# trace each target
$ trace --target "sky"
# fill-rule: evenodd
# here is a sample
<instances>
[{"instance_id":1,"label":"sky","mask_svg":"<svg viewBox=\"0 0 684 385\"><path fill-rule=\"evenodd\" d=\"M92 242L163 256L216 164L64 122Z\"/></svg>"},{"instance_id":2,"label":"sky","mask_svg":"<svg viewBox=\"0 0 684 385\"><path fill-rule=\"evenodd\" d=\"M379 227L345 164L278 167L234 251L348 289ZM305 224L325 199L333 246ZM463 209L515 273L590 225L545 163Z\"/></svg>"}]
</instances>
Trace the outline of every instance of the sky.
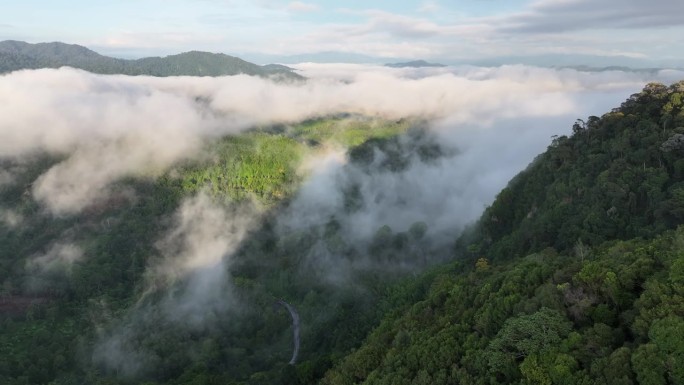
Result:
<instances>
[{"instance_id":1,"label":"sky","mask_svg":"<svg viewBox=\"0 0 684 385\"><path fill-rule=\"evenodd\" d=\"M340 57L358 61L366 57L383 58L426 59L452 64L503 57L563 55L586 55L617 58L614 62L649 59L657 63L684 63L684 1L672 0L393 0L367 1L209 0L23 0L0 2L0 40L12 39L33 42L60 41L83 45L104 54L127 58L173 54L190 50L219 52L257 59L278 58L327 52L340 53Z\"/></svg>"}]
</instances>

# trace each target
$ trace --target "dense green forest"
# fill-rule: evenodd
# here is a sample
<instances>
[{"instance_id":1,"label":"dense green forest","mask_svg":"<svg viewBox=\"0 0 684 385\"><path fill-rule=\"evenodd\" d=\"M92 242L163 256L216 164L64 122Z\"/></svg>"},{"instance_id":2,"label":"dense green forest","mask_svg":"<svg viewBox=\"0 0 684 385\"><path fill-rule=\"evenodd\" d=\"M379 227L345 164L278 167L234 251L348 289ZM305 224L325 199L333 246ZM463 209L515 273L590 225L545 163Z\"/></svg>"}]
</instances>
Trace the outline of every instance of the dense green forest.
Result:
<instances>
[{"instance_id":1,"label":"dense green forest","mask_svg":"<svg viewBox=\"0 0 684 385\"><path fill-rule=\"evenodd\" d=\"M684 218L684 82L668 86L651 84L606 115L576 121L571 137L560 136L499 194L478 222L461 234L456 228L447 247L432 245L428 225L418 221L402 232L383 224L364 241L346 239L337 217L299 227L283 226L283 219L307 178L306 160L332 149L346 151L347 167L372 178L375 172L402 172L410 162L435 162L445 154L439 143L418 121L388 122L353 116L321 118L296 124L262 127L207 143L201 157L180 164L158 177L124 179L111 186L110 195L74 215L52 216L31 197L32 181L62 158L40 153L25 161L0 160L13 179L0 184L0 381L4 384L442 384L683 384L684 376L684 227L678 227ZM236 242L217 262L180 274L183 265L172 264L167 256L205 249L208 254L226 238ZM366 205L352 176L345 180L341 215L365 210ZM301 353L295 365L289 365L293 342L291 318L277 301L285 301L296 308L301 319Z\"/></svg>"},{"instance_id":2,"label":"dense green forest","mask_svg":"<svg viewBox=\"0 0 684 385\"><path fill-rule=\"evenodd\" d=\"M99 74L113 74L163 76L221 76L242 74L255 76L272 77L284 80L299 80L304 79L290 68L280 65L272 65L260 66L229 55L195 51L162 57L150 57L133 60L120 59L101 55L82 46L57 42L32 44L18 41L0 41L0 74L23 69L56 68L66 66L80 69Z\"/></svg>"},{"instance_id":3,"label":"dense green forest","mask_svg":"<svg viewBox=\"0 0 684 385\"><path fill-rule=\"evenodd\" d=\"M363 344L326 375L324 384L492 384L507 383L540 384L684 384L684 337L684 226L683 178L684 152L684 81L669 87L652 83L607 114L575 122L572 137L560 136L523 172L514 178L484 213L481 219L455 243L457 262L438 268L424 278L431 287L419 302L388 314Z\"/></svg>"},{"instance_id":4,"label":"dense green forest","mask_svg":"<svg viewBox=\"0 0 684 385\"><path fill-rule=\"evenodd\" d=\"M293 376L306 383L322 376L339 355L356 345L400 295L388 296L387 282L398 279L402 274L380 276L378 271L361 269L354 285L350 289L330 284L316 276L316 267L307 266L303 257L316 247L337 248L351 259L367 252L365 244L352 248L340 239L333 220L305 230L275 231L276 219L306 177L302 162L330 149L373 147L376 141L393 141L416 123L409 121L390 122L350 116L309 120L293 126L268 126L208 143L200 158L186 162L156 179L125 179L112 186L110 196L75 215L55 217L41 209L31 196L30 186L39 174L62 159L40 154L26 162L4 161L3 166L17 177L1 187L0 258L0 324L0 355L5 358L0 365L1 384L69 383L292 383ZM162 275L150 283L150 271L163 257L158 243L175 227L176 212L186 207L202 209L204 203L210 206L205 211L225 212L222 221L244 213L261 218L231 257L232 262L201 269L181 279ZM302 352L297 369L287 364L293 346L289 317L275 302L283 298L294 305L303 319ZM419 242L425 230L419 223L399 248L409 249L412 243ZM198 298L185 298L195 294L197 281L210 285ZM230 230L212 234L208 240L231 236ZM380 239L375 246L377 255L385 253ZM77 261L65 263L71 255Z\"/></svg>"}]
</instances>

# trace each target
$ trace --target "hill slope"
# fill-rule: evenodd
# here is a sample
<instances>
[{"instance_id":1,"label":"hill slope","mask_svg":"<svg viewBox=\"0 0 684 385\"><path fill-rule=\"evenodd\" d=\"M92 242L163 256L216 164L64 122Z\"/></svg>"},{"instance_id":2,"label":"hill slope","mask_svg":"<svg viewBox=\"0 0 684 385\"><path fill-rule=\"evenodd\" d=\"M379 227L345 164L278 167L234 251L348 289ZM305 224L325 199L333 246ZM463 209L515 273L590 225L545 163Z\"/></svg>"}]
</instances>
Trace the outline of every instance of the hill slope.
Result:
<instances>
[{"instance_id":1,"label":"hill slope","mask_svg":"<svg viewBox=\"0 0 684 385\"><path fill-rule=\"evenodd\" d=\"M576 122L572 137L560 137L523 172L514 178L485 212L478 224L460 239L457 246L463 259L422 278L430 288L418 303L391 312L363 344L326 375L324 384L595 384L684 384L684 372L680 364L684 356L684 227L675 228L684 221L684 97L684 82L669 87L653 83L606 115Z\"/></svg>"},{"instance_id":2,"label":"hill slope","mask_svg":"<svg viewBox=\"0 0 684 385\"><path fill-rule=\"evenodd\" d=\"M45 383L135 384L236 383L293 383L283 379L296 369L289 365L292 343L289 315L278 304L281 299L295 307L302 320L302 346L297 366L305 378L322 376L336 356L359 343L384 309L391 307L385 296L386 288L399 274L381 274L362 265L354 286L346 287L325 282L325 270L312 259L330 247L352 262L366 259L366 244L345 244L333 220L296 229L280 229L277 220L301 184L304 175L299 170L305 158L327 150L327 146L354 148L367 145L369 138L391 138L407 130L411 122L388 122L348 117L312 120L292 126L267 127L209 142L198 159L185 162L158 178L126 178L112 186L107 197L72 215L53 216L41 209L31 192L31 186L38 177L62 158L39 153L22 161L2 160L0 192L0 351L0 384ZM420 243L420 236L405 237L404 249ZM186 275L181 260L201 264ZM202 268L212 256L217 260Z\"/></svg>"},{"instance_id":3,"label":"hill slope","mask_svg":"<svg viewBox=\"0 0 684 385\"><path fill-rule=\"evenodd\" d=\"M128 60L113 58L101 55L82 46L66 44L57 42L32 44L18 41L1 41L0 46L0 73L23 69L50 68L57 68L63 66L69 66L95 73L104 74L146 75L155 76L222 76L242 74L257 76L274 76L293 80L302 78L287 67L281 66L260 66L229 55L195 51L164 57L152 57L133 60Z\"/></svg>"},{"instance_id":4,"label":"hill slope","mask_svg":"<svg viewBox=\"0 0 684 385\"><path fill-rule=\"evenodd\" d=\"M573 127L574 136L556 138L546 152L538 157L527 170L514 178L485 212L478 226L477 248L497 259L541 250L550 246L562 251L570 249L579 241L593 246L612 239L627 239L639 236L651 237L684 222L683 178L684 174L683 147L680 140L684 131L684 81L668 87L658 84L650 84L641 92L632 96L619 107L601 117L590 116L586 122L578 120Z\"/></svg>"},{"instance_id":5,"label":"hill slope","mask_svg":"<svg viewBox=\"0 0 684 385\"><path fill-rule=\"evenodd\" d=\"M471 230L445 247L431 243L430 229L422 221L393 231L387 224L360 239L345 234L341 215L363 212L378 196L362 195L359 178L375 179L383 173L400 173L413 162L438 163L443 154L434 139L408 121L390 122L347 117L260 128L207 143L202 157L184 162L158 177L126 178L113 184L106 195L76 214L51 216L32 195L32 184L44 171L65 159L40 153L21 161L1 160L0 202L0 357L0 383L185 384L448 384L556 383L561 384L680 384L684 378L680 363L684 354L684 228L676 228L682 222L684 163L683 83L667 86L652 84L603 117L577 121L572 137L559 137L528 168L510 182ZM325 153L336 146L345 147L348 161L325 184L339 190L339 211L322 218L306 214L307 196L296 206L306 155ZM288 365L292 352L292 323L280 300L295 307L301 320L301 350L296 364ZM452 261L419 274L428 262Z\"/></svg>"},{"instance_id":6,"label":"hill slope","mask_svg":"<svg viewBox=\"0 0 684 385\"><path fill-rule=\"evenodd\" d=\"M385 64L386 67L397 68L411 68L434 67L446 67L445 65L437 63L432 63L422 60L417 60L415 61L395 63L391 63Z\"/></svg>"}]
</instances>

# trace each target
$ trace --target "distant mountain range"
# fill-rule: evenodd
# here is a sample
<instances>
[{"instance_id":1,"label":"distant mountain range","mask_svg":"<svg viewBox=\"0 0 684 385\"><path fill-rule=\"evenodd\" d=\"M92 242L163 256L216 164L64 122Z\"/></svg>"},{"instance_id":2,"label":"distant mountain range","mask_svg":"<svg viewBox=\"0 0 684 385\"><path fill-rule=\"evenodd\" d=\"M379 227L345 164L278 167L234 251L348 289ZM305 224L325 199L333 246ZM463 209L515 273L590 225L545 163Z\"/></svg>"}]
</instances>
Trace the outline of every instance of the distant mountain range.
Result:
<instances>
[{"instance_id":1,"label":"distant mountain range","mask_svg":"<svg viewBox=\"0 0 684 385\"><path fill-rule=\"evenodd\" d=\"M428 57L423 59L433 62L456 66L465 65L493 67L505 65L526 65L542 67L560 68L576 67L580 70L587 70L609 68L619 68L631 70L674 69L684 69L684 61L673 59L645 58L639 58L624 56L610 56L579 54L547 54L543 55L497 56L488 58L466 57L458 59L446 57ZM405 57L383 57L341 52L325 52L291 55L280 55L244 52L240 56L248 60L259 63L277 62L287 64L291 64L307 62L327 63L386 64L419 63L423 61Z\"/></svg>"},{"instance_id":2,"label":"distant mountain range","mask_svg":"<svg viewBox=\"0 0 684 385\"><path fill-rule=\"evenodd\" d=\"M99 74L113 74L163 76L221 76L242 74L266 77L276 77L286 80L304 79L295 73L292 68L275 64L263 66L248 62L236 57L223 54L194 51L163 57L150 57L133 60L120 59L101 55L83 46L57 42L32 44L24 42L7 40L0 42L0 73L4 73L23 69L56 68L67 66L80 69Z\"/></svg>"},{"instance_id":3,"label":"distant mountain range","mask_svg":"<svg viewBox=\"0 0 684 385\"><path fill-rule=\"evenodd\" d=\"M634 68L623 66L615 66L595 67L584 65L576 65L574 66L563 66L555 67L553 68L566 69L572 69L577 71L586 72L606 72L611 71L630 72L650 74L655 74L663 68Z\"/></svg>"},{"instance_id":4,"label":"distant mountain range","mask_svg":"<svg viewBox=\"0 0 684 385\"><path fill-rule=\"evenodd\" d=\"M405 62L397 63L391 63L385 64L386 67L399 68L410 68L433 67L446 67L446 65L436 63L432 63L422 60L418 60L414 61Z\"/></svg>"},{"instance_id":5,"label":"distant mountain range","mask_svg":"<svg viewBox=\"0 0 684 385\"><path fill-rule=\"evenodd\" d=\"M620 56L607 56L583 54L548 54L544 55L510 56L493 57L488 59L478 59L465 61L461 64L468 64L478 66L489 66L512 65L518 64L545 67L569 67L576 68L580 70L587 69L605 68L637 70L666 69L664 68L676 69L684 67L684 62L677 60Z\"/></svg>"},{"instance_id":6,"label":"distant mountain range","mask_svg":"<svg viewBox=\"0 0 684 385\"><path fill-rule=\"evenodd\" d=\"M162 57L148 57L137 59L123 59L102 55L83 46L58 42L32 44L20 41L0 41L0 74L23 69L56 68L67 66L101 74L116 74L162 76L221 76L243 74L266 77L275 77L285 80L293 80L304 79L293 68L280 64L258 65L233 56L217 53L193 51ZM654 72L664 68L683 69L684 63L673 61L658 61L639 58L558 54L554 55L522 56L501 57L486 59L463 60L456 62L446 60L448 65L500 66L510 64L518 64L557 68L570 68L582 71L621 71ZM413 60L402 58L390 59L357 54L328 52L285 56L261 54L242 54L242 56L259 63L277 62L288 63L316 62L321 63L371 63L380 64L385 62L387 67L400 68L441 67L446 65L422 60Z\"/></svg>"}]
</instances>

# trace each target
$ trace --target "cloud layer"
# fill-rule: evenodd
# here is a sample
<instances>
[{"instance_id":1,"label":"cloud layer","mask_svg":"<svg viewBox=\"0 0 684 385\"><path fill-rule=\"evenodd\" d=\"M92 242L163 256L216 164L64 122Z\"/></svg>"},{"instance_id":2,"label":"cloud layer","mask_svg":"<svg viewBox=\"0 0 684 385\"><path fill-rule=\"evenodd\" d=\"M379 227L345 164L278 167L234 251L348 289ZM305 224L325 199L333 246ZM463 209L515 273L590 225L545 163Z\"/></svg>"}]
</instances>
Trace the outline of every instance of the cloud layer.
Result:
<instances>
[{"instance_id":1,"label":"cloud layer","mask_svg":"<svg viewBox=\"0 0 684 385\"><path fill-rule=\"evenodd\" d=\"M608 105L592 106L591 113L601 113L640 88L649 77L641 74L617 72L590 73L519 66L492 68L462 67L431 70L419 69L398 70L381 67L303 64L298 67L311 79L301 84L275 83L267 79L245 76L214 78L162 78L95 75L67 68L17 72L0 77L0 97L7 102L0 105L0 158L19 159L37 152L47 152L64 159L38 178L33 185L33 197L57 215L74 213L106 196L108 188L114 181L127 176L154 176L166 170L176 162L196 155L204 141L262 124L277 123L292 123L313 117L344 112L393 119L416 117L443 123L437 124L447 137L457 135L465 126L496 130L497 122L516 119L527 120L564 117L570 122L589 113L581 101L619 93ZM525 160L540 149L526 150ZM567 125L562 124L552 132L562 132ZM507 136L516 127L505 128ZM3 174L3 182L11 177Z\"/></svg>"}]
</instances>

